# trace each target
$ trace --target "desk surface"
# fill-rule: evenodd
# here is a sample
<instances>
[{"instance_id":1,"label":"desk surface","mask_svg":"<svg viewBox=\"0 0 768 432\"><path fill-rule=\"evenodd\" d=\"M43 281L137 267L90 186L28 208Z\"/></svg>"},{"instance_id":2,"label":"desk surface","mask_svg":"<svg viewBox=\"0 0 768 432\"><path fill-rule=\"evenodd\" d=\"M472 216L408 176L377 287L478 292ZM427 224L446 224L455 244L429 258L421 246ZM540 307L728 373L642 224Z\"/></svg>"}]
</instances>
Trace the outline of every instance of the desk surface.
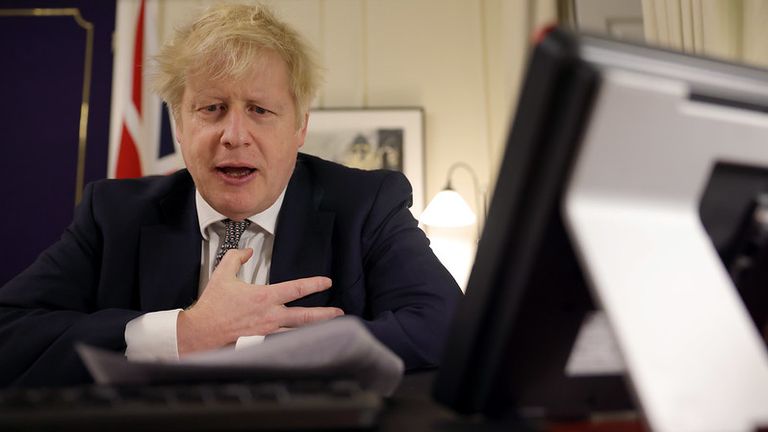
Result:
<instances>
[{"instance_id":1,"label":"desk surface","mask_svg":"<svg viewBox=\"0 0 768 432\"><path fill-rule=\"evenodd\" d=\"M535 428L529 425L513 424L506 422L488 422L478 416L474 417L460 416L433 401L431 395L432 382L436 376L436 372L423 372L414 374L406 375L396 393L385 402L385 408L382 413L377 431L388 432L445 431L449 432L470 431L486 432L493 431L522 431L543 430L551 432L640 432L646 430L640 421L613 421L596 423L592 422L573 422L551 423L541 428Z\"/></svg>"},{"instance_id":2,"label":"desk surface","mask_svg":"<svg viewBox=\"0 0 768 432\"><path fill-rule=\"evenodd\" d=\"M406 375L397 391L392 397L385 401L385 408L382 413L377 430L397 432L420 431L510 431L508 427L487 423L477 418L467 418L456 415L451 411L433 401L431 397L431 387L437 372L421 372L414 374Z\"/></svg>"}]
</instances>

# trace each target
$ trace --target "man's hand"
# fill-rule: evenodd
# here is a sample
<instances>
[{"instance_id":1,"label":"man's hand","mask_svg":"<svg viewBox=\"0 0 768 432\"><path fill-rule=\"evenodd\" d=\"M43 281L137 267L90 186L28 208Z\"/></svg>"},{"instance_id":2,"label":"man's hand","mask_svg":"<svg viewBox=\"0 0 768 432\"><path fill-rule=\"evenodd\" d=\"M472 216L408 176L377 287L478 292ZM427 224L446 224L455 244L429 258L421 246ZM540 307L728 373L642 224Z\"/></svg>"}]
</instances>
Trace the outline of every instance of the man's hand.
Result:
<instances>
[{"instance_id":1,"label":"man's hand","mask_svg":"<svg viewBox=\"0 0 768 432\"><path fill-rule=\"evenodd\" d=\"M217 348L233 343L241 336L260 335L267 335L283 329L297 327L333 318L344 314L341 309L330 307L305 308L301 307L284 307L285 303L328 289L331 285L331 280L325 277L314 277L289 281L273 285L253 285L238 280L236 275L242 265L250 259L253 253L253 249L238 249L228 251L218 265L200 298L190 309L180 312L177 321L177 331L178 351L180 355L193 352Z\"/></svg>"}]
</instances>

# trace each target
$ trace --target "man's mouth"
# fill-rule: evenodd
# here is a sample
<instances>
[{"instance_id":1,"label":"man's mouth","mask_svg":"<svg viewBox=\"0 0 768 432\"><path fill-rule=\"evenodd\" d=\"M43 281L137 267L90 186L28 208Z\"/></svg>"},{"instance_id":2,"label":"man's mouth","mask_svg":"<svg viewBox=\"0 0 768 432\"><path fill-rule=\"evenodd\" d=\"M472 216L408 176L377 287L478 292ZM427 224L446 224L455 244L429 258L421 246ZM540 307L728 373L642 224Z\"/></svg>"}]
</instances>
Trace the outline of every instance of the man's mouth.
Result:
<instances>
[{"instance_id":1,"label":"man's mouth","mask_svg":"<svg viewBox=\"0 0 768 432\"><path fill-rule=\"evenodd\" d=\"M235 178L240 178L245 177L251 174L257 170L255 168L243 167L217 167L216 169L220 172L227 176Z\"/></svg>"}]
</instances>

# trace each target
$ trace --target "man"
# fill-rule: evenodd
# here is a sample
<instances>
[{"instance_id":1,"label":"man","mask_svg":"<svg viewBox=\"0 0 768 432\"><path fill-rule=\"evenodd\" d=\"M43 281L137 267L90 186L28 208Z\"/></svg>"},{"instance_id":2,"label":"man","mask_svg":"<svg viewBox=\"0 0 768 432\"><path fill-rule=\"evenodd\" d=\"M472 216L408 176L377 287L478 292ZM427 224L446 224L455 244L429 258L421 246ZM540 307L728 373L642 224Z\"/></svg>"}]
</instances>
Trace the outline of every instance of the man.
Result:
<instances>
[{"instance_id":1,"label":"man","mask_svg":"<svg viewBox=\"0 0 768 432\"><path fill-rule=\"evenodd\" d=\"M181 29L159 55L158 91L174 112L178 139L187 168L167 177L99 181L87 187L72 224L60 239L31 266L0 290L0 385L38 385L73 384L90 380L73 348L78 341L122 352L132 359L172 359L193 352L252 342L270 334L347 314L360 316L371 333L400 356L409 369L436 365L452 311L461 291L430 251L427 240L408 210L412 190L400 172L354 170L298 153L306 135L309 104L318 86L317 69L298 35L260 6L215 6L189 26Z\"/></svg>"}]
</instances>

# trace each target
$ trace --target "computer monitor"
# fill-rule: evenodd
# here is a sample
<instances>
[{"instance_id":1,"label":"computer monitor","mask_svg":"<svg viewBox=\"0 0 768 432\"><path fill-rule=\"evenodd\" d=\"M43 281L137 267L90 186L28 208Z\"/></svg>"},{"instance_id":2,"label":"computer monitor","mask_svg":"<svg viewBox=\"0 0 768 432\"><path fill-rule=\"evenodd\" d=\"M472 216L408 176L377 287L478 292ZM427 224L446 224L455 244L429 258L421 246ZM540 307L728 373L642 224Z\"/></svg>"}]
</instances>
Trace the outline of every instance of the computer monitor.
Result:
<instances>
[{"instance_id":1,"label":"computer monitor","mask_svg":"<svg viewBox=\"0 0 768 432\"><path fill-rule=\"evenodd\" d=\"M768 424L768 351L727 273L740 267L735 261L751 262L744 286L766 280L756 264L764 260L762 226L757 216L768 200L759 198L768 188L768 72L648 47L554 30L536 45L531 57L465 296L457 309L434 389L435 399L461 413L481 413L491 417L576 417L638 408L653 430L721 430ZM573 368L575 342L584 338L590 343L597 370ZM609 329L587 331L583 324L608 323ZM765 303L766 292L752 289L752 300ZM765 327L765 314L757 309L748 311ZM615 343L618 353L605 352Z\"/></svg>"}]
</instances>

